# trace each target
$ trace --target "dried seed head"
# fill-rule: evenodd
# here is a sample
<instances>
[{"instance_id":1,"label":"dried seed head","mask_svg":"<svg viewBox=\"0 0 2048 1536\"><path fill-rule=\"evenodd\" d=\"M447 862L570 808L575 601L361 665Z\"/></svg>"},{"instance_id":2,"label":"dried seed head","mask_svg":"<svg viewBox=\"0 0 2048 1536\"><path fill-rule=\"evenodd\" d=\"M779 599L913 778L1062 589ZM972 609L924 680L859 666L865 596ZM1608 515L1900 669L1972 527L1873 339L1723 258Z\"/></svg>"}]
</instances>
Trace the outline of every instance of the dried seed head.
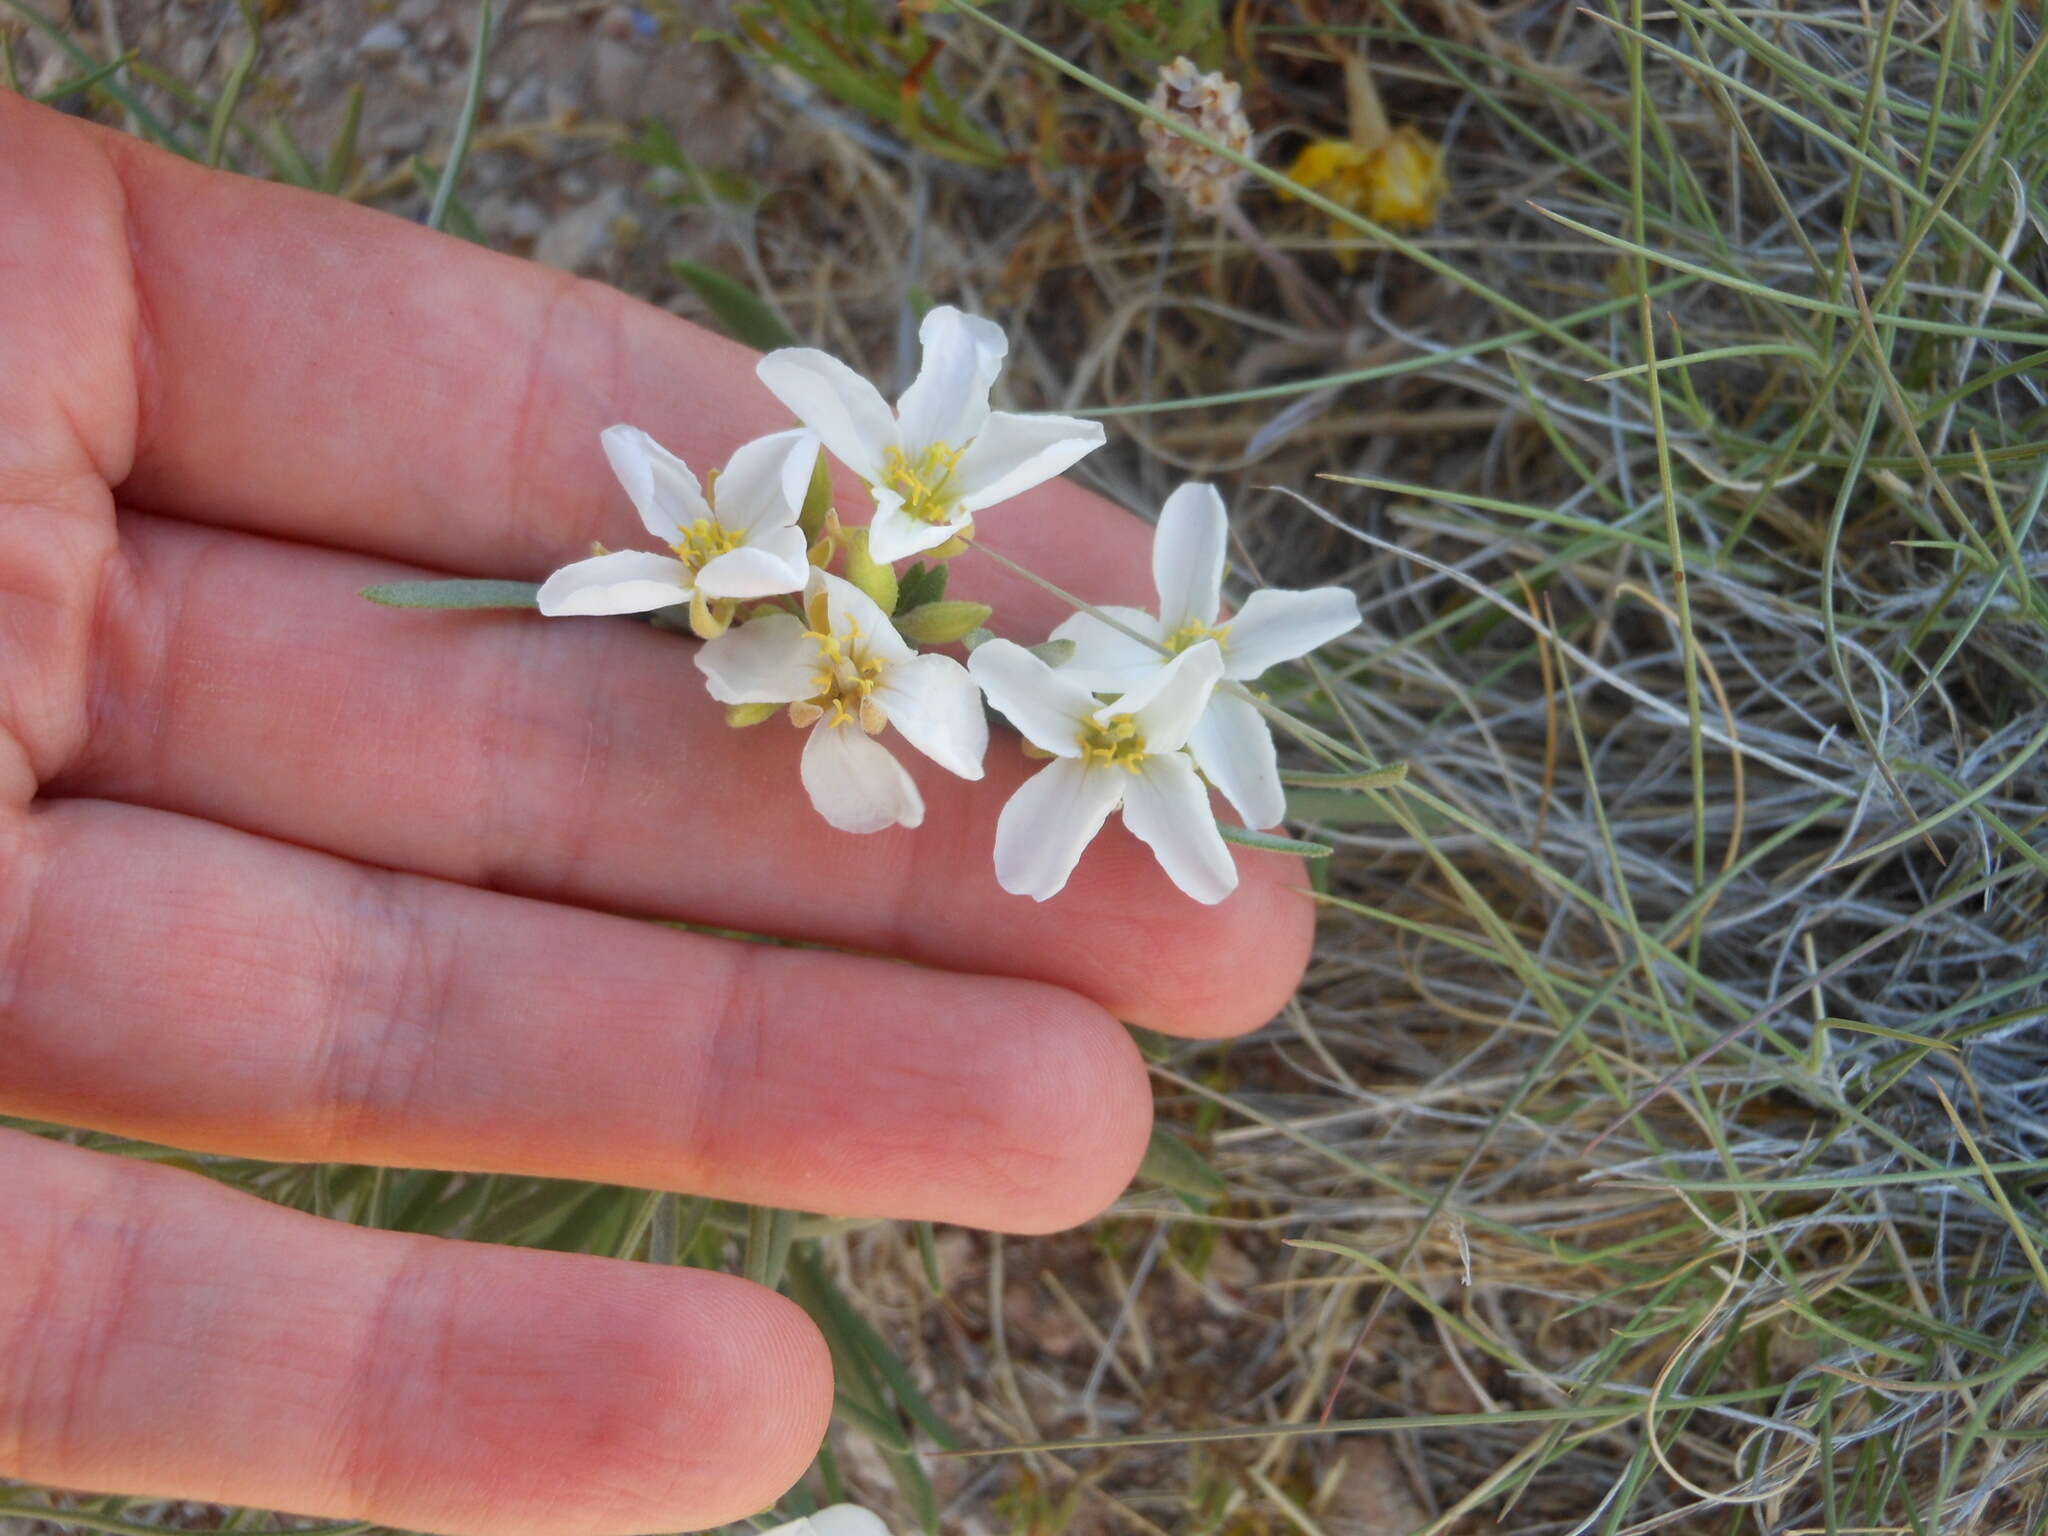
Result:
<instances>
[{"instance_id":1,"label":"dried seed head","mask_svg":"<svg viewBox=\"0 0 2048 1536\"><path fill-rule=\"evenodd\" d=\"M1156 110L1185 122L1194 130L1240 154L1250 153L1251 129L1242 107L1242 87L1217 73L1199 73L1191 61L1182 56L1162 68L1149 104ZM1218 216L1229 203L1242 176L1241 168L1197 142L1161 124L1147 119L1139 125L1150 169L1166 187L1200 215Z\"/></svg>"}]
</instances>

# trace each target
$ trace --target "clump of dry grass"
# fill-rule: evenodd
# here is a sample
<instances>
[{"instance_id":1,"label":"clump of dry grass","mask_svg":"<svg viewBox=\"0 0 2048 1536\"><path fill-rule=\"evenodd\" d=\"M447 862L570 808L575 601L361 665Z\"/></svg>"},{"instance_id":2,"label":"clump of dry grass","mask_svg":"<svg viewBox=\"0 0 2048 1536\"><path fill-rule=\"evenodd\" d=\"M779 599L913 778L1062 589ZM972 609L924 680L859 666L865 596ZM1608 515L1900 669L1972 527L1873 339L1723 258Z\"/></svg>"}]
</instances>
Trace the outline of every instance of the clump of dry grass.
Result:
<instances>
[{"instance_id":1,"label":"clump of dry grass","mask_svg":"<svg viewBox=\"0 0 2048 1536\"><path fill-rule=\"evenodd\" d=\"M1186 22L1185 9L1040 4L902 19L855 4L838 65L790 52L760 75L781 181L733 231L733 264L795 333L887 374L910 360L915 304L932 295L995 315L1017 336L1018 403L1103 413L1115 444L1086 467L1104 491L1142 510L1191 475L1221 480L1237 509L1240 569L1269 585L1352 584L1368 628L1273 693L1313 734L1302 768L1405 762L1400 788L1298 787L1294 811L1336 853L1314 871L1327 919L1304 991L1267 1032L1234 1045L1153 1042L1163 1117L1186 1150L1087 1232L1034 1241L800 1223L792 1286L831 1326L853 1406L802 1500L851 1493L912 1522L963 1530L1229 1532L2041 1531L2047 1523L2048 1176L2048 689L2048 393L2048 69L2036 21L2018 5L1607 0L1599 6L1435 0L1280 13L1174 37L1243 78L1265 166L1346 125L1344 54L1365 59L1391 114L1445 142L1452 193L1433 231L1331 240L1328 211L1254 185L1243 214L1346 318L1325 326L1243 237L1169 209L1146 182L1130 100L1150 90L1146 48ZM487 1192L222 1162L220 1174L294 1202L485 1237L734 1265L749 1254L747 1213L515 1180ZM757 41L817 13L791 0L748 21ZM839 66L899 91L831 93Z\"/></svg>"}]
</instances>

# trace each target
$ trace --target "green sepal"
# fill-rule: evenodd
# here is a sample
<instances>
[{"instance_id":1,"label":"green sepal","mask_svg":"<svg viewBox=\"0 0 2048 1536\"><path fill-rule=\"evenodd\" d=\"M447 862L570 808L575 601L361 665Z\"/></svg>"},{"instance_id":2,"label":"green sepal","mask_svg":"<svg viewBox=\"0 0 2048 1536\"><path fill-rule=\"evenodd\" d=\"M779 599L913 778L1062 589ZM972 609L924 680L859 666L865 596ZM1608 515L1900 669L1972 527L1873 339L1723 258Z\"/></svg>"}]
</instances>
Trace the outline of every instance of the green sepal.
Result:
<instances>
[{"instance_id":1,"label":"green sepal","mask_svg":"<svg viewBox=\"0 0 2048 1536\"><path fill-rule=\"evenodd\" d=\"M834 491L828 455L821 449L815 460L812 475L800 513L799 524L808 541L815 545L834 508Z\"/></svg>"},{"instance_id":2,"label":"green sepal","mask_svg":"<svg viewBox=\"0 0 2048 1536\"><path fill-rule=\"evenodd\" d=\"M783 706L773 703L753 702L725 706L725 720L729 727L742 728L758 725L773 717Z\"/></svg>"},{"instance_id":3,"label":"green sepal","mask_svg":"<svg viewBox=\"0 0 2048 1536\"><path fill-rule=\"evenodd\" d=\"M912 565L899 576L899 604L905 611L944 600L948 583L948 566L941 564L928 566L921 562Z\"/></svg>"},{"instance_id":4,"label":"green sepal","mask_svg":"<svg viewBox=\"0 0 2048 1536\"><path fill-rule=\"evenodd\" d=\"M906 640L918 645L942 645L961 641L969 634L984 627L993 611L987 604L959 600L924 603L897 614L894 625Z\"/></svg>"},{"instance_id":5,"label":"green sepal","mask_svg":"<svg viewBox=\"0 0 2048 1536\"><path fill-rule=\"evenodd\" d=\"M845 578L877 604L885 614L894 614L898 603L899 585L893 566L874 561L868 553L868 528L861 527L845 530L843 535L846 552Z\"/></svg>"},{"instance_id":6,"label":"green sepal","mask_svg":"<svg viewBox=\"0 0 2048 1536\"><path fill-rule=\"evenodd\" d=\"M1228 1184L1206 1159L1166 1126L1155 1123L1147 1150L1139 1170L1139 1177L1186 1197L1206 1203L1221 1202L1229 1196Z\"/></svg>"},{"instance_id":7,"label":"green sepal","mask_svg":"<svg viewBox=\"0 0 2048 1536\"><path fill-rule=\"evenodd\" d=\"M1049 639L1029 647L1030 652L1053 668L1063 667L1071 660L1076 650L1076 642L1066 639Z\"/></svg>"},{"instance_id":8,"label":"green sepal","mask_svg":"<svg viewBox=\"0 0 2048 1536\"><path fill-rule=\"evenodd\" d=\"M402 608L442 610L536 609L539 584L513 581L476 579L402 581L375 585L361 589L361 596L382 605Z\"/></svg>"},{"instance_id":9,"label":"green sepal","mask_svg":"<svg viewBox=\"0 0 2048 1536\"><path fill-rule=\"evenodd\" d=\"M972 631L962 638L961 642L964 648L970 652L982 645L996 638L992 631L985 628L980 628Z\"/></svg>"},{"instance_id":10,"label":"green sepal","mask_svg":"<svg viewBox=\"0 0 2048 1536\"><path fill-rule=\"evenodd\" d=\"M1335 850L1329 845L1267 832L1257 831L1226 823L1218 823L1218 829L1225 841L1263 850L1317 859L1330 857Z\"/></svg>"}]
</instances>

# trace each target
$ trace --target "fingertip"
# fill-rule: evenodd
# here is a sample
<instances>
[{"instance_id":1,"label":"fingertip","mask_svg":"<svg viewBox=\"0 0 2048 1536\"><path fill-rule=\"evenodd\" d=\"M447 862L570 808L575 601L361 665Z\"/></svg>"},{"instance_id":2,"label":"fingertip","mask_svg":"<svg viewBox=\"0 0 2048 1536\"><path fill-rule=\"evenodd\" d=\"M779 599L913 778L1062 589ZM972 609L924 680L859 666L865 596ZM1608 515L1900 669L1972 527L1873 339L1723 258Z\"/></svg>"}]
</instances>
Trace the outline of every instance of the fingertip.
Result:
<instances>
[{"instance_id":1,"label":"fingertip","mask_svg":"<svg viewBox=\"0 0 2048 1536\"><path fill-rule=\"evenodd\" d=\"M374 1368L373 1419L361 1424L350 1478L358 1490L355 1513L383 1523L459 1536L627 1536L651 1530L710 1528L772 1506L807 1469L825 1432L832 1408L832 1367L824 1341L801 1308L761 1286L715 1272L620 1263L578 1255L428 1249L415 1271L454 1266L447 1278L408 1285L414 1293L442 1293L423 1313L401 1302L392 1358Z\"/></svg>"},{"instance_id":2,"label":"fingertip","mask_svg":"<svg viewBox=\"0 0 2048 1536\"><path fill-rule=\"evenodd\" d=\"M994 1063L989 1154L1007 1189L999 1224L1004 1231L1032 1235L1066 1230L1100 1215L1128 1186L1143 1157L1151 1129L1152 1095L1145 1064L1128 1033L1107 1010L1070 992L1042 984L1018 982L1017 1025L1003 1059Z\"/></svg>"},{"instance_id":3,"label":"fingertip","mask_svg":"<svg viewBox=\"0 0 2048 1536\"><path fill-rule=\"evenodd\" d=\"M652 1464L642 1484L645 1504L608 1528L617 1536L652 1530L701 1529L725 1524L773 1507L810 1468L830 1423L834 1397L833 1367L828 1347L815 1324L797 1303L765 1287L731 1276L691 1271L695 1285L688 1310L660 1297L649 1346L674 1362L664 1390L645 1404L642 1451Z\"/></svg>"}]
</instances>

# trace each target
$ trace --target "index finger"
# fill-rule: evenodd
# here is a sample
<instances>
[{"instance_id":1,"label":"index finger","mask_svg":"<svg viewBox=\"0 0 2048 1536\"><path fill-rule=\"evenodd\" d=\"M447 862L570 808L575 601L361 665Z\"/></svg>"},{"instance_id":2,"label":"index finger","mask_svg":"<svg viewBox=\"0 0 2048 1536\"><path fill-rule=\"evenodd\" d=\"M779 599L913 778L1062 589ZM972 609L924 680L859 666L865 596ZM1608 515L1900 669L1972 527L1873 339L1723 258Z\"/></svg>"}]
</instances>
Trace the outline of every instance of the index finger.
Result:
<instances>
[{"instance_id":1,"label":"index finger","mask_svg":"<svg viewBox=\"0 0 2048 1536\"><path fill-rule=\"evenodd\" d=\"M135 141L49 117L33 124L52 133L90 133L120 187L140 325L139 427L122 499L207 522L382 555L454 572L533 579L586 552L590 541L639 542L639 528L603 463L597 436L615 421L641 426L698 469L719 465L743 441L793 423L754 376L754 352L616 291L427 231L374 211L277 185L205 171ZM1076 486L1055 482L1014 500L986 520L1001 527L1001 546L1052 580L1099 602L1143 601L1149 589L1144 525ZM1053 623L1065 614L1041 592L978 561L969 581L1012 622ZM864 518L865 496L842 500L854 520Z\"/></svg>"}]
</instances>

